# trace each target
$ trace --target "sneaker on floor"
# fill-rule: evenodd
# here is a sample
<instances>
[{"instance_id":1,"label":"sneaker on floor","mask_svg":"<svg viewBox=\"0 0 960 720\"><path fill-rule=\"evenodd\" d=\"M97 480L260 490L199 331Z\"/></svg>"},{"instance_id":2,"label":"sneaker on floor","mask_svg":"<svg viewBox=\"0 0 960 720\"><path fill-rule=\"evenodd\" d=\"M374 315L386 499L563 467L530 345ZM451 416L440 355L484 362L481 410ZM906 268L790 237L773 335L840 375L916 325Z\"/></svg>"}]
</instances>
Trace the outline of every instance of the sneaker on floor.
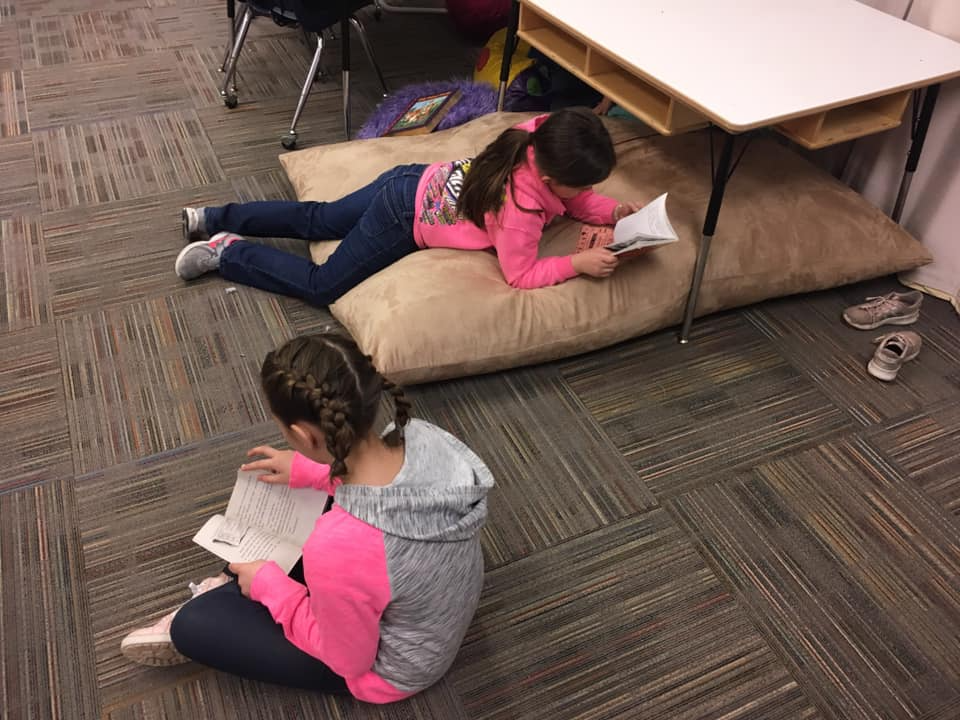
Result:
<instances>
[{"instance_id":1,"label":"sneaker on floor","mask_svg":"<svg viewBox=\"0 0 960 720\"><path fill-rule=\"evenodd\" d=\"M121 653L128 659L138 664L152 666L167 666L187 663L189 659L177 651L171 639L170 630L173 620L179 608L163 617L151 626L135 630L127 635L121 642Z\"/></svg>"},{"instance_id":2,"label":"sneaker on floor","mask_svg":"<svg viewBox=\"0 0 960 720\"><path fill-rule=\"evenodd\" d=\"M921 349L922 339L917 333L910 331L903 331L885 335L873 340L878 346L867 366L868 373L875 378L885 381L890 381L894 380L903 364L917 357Z\"/></svg>"},{"instance_id":3,"label":"sneaker on floor","mask_svg":"<svg viewBox=\"0 0 960 720\"><path fill-rule=\"evenodd\" d=\"M867 297L865 303L847 308L843 314L844 320L852 327L863 330L869 330L884 325L908 325L913 323L919 318L919 311L923 296L918 290L902 293L892 292L882 296Z\"/></svg>"},{"instance_id":4,"label":"sneaker on floor","mask_svg":"<svg viewBox=\"0 0 960 720\"><path fill-rule=\"evenodd\" d=\"M218 270L220 263L220 259L225 248L235 241L244 239L240 236L226 232L221 232L213 236L208 240L193 242L184 247L179 254L175 262L175 273L184 280L192 280L204 274Z\"/></svg>"},{"instance_id":5,"label":"sneaker on floor","mask_svg":"<svg viewBox=\"0 0 960 720\"><path fill-rule=\"evenodd\" d=\"M180 607L163 617L151 626L136 630L127 635L121 642L121 653L130 660L141 665L156 666L168 666L186 663L189 659L177 651L170 635L170 627ZM197 596L231 581L229 577L221 573L220 575L206 579L197 584L190 583L189 587L193 598Z\"/></svg>"},{"instance_id":6,"label":"sneaker on floor","mask_svg":"<svg viewBox=\"0 0 960 720\"><path fill-rule=\"evenodd\" d=\"M205 239L207 238L207 234L204 219L204 208L198 208L184 207L182 210L182 225L184 242L188 243Z\"/></svg>"}]
</instances>

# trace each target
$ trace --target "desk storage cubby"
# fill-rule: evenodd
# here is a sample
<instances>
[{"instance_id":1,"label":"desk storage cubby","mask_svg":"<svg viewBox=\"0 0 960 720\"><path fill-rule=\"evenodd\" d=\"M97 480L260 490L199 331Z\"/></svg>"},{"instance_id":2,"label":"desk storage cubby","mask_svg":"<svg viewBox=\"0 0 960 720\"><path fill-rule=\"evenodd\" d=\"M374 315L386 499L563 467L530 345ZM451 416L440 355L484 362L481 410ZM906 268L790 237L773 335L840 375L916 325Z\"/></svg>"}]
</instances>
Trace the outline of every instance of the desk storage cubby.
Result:
<instances>
[{"instance_id":1,"label":"desk storage cubby","mask_svg":"<svg viewBox=\"0 0 960 720\"><path fill-rule=\"evenodd\" d=\"M546 14L522 3L520 10L518 35L534 47L602 93L661 134L670 135L706 126L706 118L645 80L635 71L625 66Z\"/></svg>"},{"instance_id":2,"label":"desk storage cubby","mask_svg":"<svg viewBox=\"0 0 960 720\"><path fill-rule=\"evenodd\" d=\"M817 149L890 129L898 126L901 122L911 91L907 90L845 106L786 121L776 126L778 131L804 147L810 149Z\"/></svg>"}]
</instances>

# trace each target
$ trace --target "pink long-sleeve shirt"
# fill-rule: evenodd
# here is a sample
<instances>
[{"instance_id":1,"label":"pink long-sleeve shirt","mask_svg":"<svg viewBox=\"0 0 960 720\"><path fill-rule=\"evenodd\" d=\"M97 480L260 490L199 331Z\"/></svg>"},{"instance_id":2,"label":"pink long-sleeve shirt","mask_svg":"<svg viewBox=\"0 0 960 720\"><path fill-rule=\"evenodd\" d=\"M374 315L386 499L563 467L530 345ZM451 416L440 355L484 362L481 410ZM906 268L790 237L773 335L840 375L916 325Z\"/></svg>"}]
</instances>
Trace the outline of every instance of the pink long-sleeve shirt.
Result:
<instances>
[{"instance_id":1,"label":"pink long-sleeve shirt","mask_svg":"<svg viewBox=\"0 0 960 720\"><path fill-rule=\"evenodd\" d=\"M538 249L544 227L556 217L565 214L584 222L595 224L613 224L617 201L588 189L567 200L560 199L543 181L535 162L534 149L528 147L526 160L515 168L512 175L512 189L507 190L502 208L497 212L487 212L483 229L458 214L457 203L464 179L470 168L470 159L431 164L424 172L417 189L414 237L421 248L453 248L473 250L495 250L505 278L515 288L531 289L557 284L577 275L570 256L538 258ZM541 115L519 124L516 128L533 132L549 115ZM517 206L535 210L526 213Z\"/></svg>"},{"instance_id":2,"label":"pink long-sleeve shirt","mask_svg":"<svg viewBox=\"0 0 960 720\"><path fill-rule=\"evenodd\" d=\"M304 584L291 579L273 561L263 565L252 580L250 597L266 606L290 642L341 675L355 698L376 704L401 700L436 682L450 667L476 609L483 580L483 560L478 537L486 516L486 493L493 484L492 475L479 458L456 438L428 423L412 419L405 429L405 457L400 472L390 485L380 487L346 484L330 476L329 467L295 454L290 477L290 487L311 487L335 496L333 508L321 516L303 548Z\"/></svg>"}]
</instances>

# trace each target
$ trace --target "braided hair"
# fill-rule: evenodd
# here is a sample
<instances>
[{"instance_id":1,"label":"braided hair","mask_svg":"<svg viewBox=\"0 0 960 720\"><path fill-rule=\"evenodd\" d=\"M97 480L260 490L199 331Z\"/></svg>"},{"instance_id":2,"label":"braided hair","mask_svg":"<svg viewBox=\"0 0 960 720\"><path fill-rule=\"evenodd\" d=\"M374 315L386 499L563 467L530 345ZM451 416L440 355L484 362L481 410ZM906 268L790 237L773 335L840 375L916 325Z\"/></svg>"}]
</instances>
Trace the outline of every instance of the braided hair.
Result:
<instances>
[{"instance_id":1,"label":"braided hair","mask_svg":"<svg viewBox=\"0 0 960 720\"><path fill-rule=\"evenodd\" d=\"M294 338L266 356L261 369L261 381L270 409L279 420L288 426L303 420L317 425L324 434L327 448L334 459L330 469L333 476L343 476L347 474L345 461L355 443L368 435L374 427L383 391L389 393L395 404L395 427L384 439L387 445L395 447L402 443L404 426L408 423L410 405L401 388L381 376L375 368L369 355L364 355L353 340L340 334L327 333Z\"/></svg>"}]
</instances>

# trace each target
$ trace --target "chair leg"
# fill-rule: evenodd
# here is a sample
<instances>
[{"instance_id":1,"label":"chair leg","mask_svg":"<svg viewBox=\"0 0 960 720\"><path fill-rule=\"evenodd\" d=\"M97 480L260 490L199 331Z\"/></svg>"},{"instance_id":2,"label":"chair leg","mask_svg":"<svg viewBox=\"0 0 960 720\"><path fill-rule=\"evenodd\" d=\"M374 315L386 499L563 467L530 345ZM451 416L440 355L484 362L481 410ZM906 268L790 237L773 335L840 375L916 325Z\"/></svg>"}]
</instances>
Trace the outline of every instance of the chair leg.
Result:
<instances>
[{"instance_id":1,"label":"chair leg","mask_svg":"<svg viewBox=\"0 0 960 720\"><path fill-rule=\"evenodd\" d=\"M340 22L341 36L343 109L344 128L346 140L350 140L351 129L350 88L350 43L349 20L345 18Z\"/></svg>"},{"instance_id":2,"label":"chair leg","mask_svg":"<svg viewBox=\"0 0 960 720\"><path fill-rule=\"evenodd\" d=\"M382 88L382 94L385 98L388 94L388 89L382 72L377 62L363 24L354 16L350 16L349 21L357 33L366 54L377 75L379 81Z\"/></svg>"},{"instance_id":3,"label":"chair leg","mask_svg":"<svg viewBox=\"0 0 960 720\"><path fill-rule=\"evenodd\" d=\"M316 33L317 46L308 72L302 88L289 131L281 140L281 143L284 148L289 150L296 147L297 139L296 127L304 108L318 70L321 59L323 47L323 37L322 33Z\"/></svg>"},{"instance_id":4,"label":"chair leg","mask_svg":"<svg viewBox=\"0 0 960 720\"><path fill-rule=\"evenodd\" d=\"M223 73L225 71L230 52L234 44L239 23L235 16L233 0L229 0L228 5L229 37L228 43L226 45L221 63L218 68L218 72ZM241 20L243 15L241 12Z\"/></svg>"},{"instance_id":5,"label":"chair leg","mask_svg":"<svg viewBox=\"0 0 960 720\"><path fill-rule=\"evenodd\" d=\"M224 80L220 93L224 100L225 105L231 109L237 106L237 96L235 92L230 90L236 71L238 58L253 17L253 10L246 8L232 48L225 67Z\"/></svg>"}]
</instances>

